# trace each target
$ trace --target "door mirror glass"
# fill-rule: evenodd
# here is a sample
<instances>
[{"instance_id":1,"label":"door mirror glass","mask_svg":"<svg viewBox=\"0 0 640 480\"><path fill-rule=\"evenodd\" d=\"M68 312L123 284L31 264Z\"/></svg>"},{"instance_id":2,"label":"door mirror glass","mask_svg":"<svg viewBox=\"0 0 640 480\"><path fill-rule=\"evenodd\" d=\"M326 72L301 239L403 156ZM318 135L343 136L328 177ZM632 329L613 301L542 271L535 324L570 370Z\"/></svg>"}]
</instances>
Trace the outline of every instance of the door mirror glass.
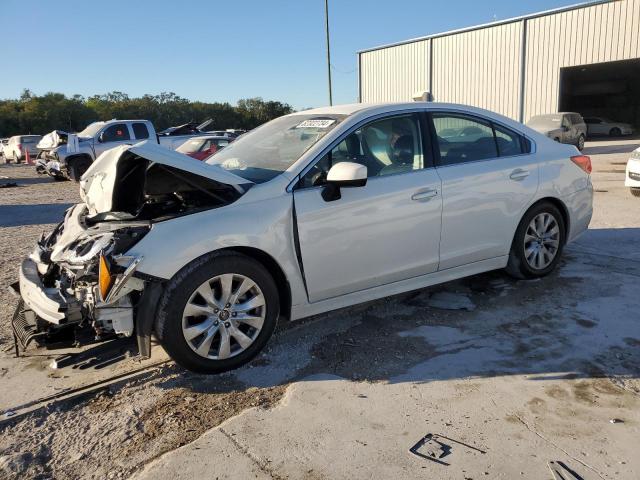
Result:
<instances>
[{"instance_id":1,"label":"door mirror glass","mask_svg":"<svg viewBox=\"0 0 640 480\"><path fill-rule=\"evenodd\" d=\"M366 185L367 179L367 167L361 164L352 162L340 162L331 167L327 175L326 184L322 192L322 196L325 201L333 201L341 198L340 189L347 187L362 187Z\"/></svg>"}]
</instances>

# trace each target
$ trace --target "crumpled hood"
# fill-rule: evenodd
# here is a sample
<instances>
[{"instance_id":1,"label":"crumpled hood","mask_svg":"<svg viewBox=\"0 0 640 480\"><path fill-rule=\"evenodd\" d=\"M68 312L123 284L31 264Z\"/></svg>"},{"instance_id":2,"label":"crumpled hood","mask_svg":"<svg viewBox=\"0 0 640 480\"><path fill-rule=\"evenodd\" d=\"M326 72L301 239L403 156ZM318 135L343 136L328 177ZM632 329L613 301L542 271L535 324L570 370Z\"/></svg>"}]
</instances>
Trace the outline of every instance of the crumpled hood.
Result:
<instances>
[{"instance_id":1,"label":"crumpled hood","mask_svg":"<svg viewBox=\"0 0 640 480\"><path fill-rule=\"evenodd\" d=\"M82 177L80 181L80 193L81 197L88 207L90 215L111 212L116 199L113 194L117 194L117 183L123 181L126 174L125 163L139 162L143 159L153 164L158 164L182 171L232 187L240 194L244 193L253 182L226 171L220 167L195 160L181 153L170 150L150 141L144 141L134 145L122 145L106 151L95 160Z\"/></svg>"},{"instance_id":2,"label":"crumpled hood","mask_svg":"<svg viewBox=\"0 0 640 480\"><path fill-rule=\"evenodd\" d=\"M70 136L75 135L65 131L59 130L55 130L43 136L35 147L41 150L51 150L55 149L60 146L66 145ZM82 143L91 140L91 138L85 137L78 137L78 141Z\"/></svg>"},{"instance_id":3,"label":"crumpled hood","mask_svg":"<svg viewBox=\"0 0 640 480\"><path fill-rule=\"evenodd\" d=\"M43 136L36 146L36 148L43 150L47 150L52 149L67 142L68 132L63 131L59 130L55 130Z\"/></svg>"}]
</instances>

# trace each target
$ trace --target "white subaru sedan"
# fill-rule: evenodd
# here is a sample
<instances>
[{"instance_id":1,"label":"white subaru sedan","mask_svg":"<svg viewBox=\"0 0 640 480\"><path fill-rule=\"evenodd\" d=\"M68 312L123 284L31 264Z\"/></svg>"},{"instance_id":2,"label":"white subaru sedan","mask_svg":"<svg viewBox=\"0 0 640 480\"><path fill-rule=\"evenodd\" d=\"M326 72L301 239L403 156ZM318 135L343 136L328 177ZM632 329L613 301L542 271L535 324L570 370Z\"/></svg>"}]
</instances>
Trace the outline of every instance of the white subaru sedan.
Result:
<instances>
[{"instance_id":1,"label":"white subaru sedan","mask_svg":"<svg viewBox=\"0 0 640 480\"><path fill-rule=\"evenodd\" d=\"M69 209L63 223L42 239L20 268L19 291L22 299L13 320L18 349L35 339L40 344L70 336L78 343L86 329L99 339L136 335L141 355L148 356L153 333L177 363L197 372L221 372L247 363L265 346L279 319L292 320L500 268L521 279L548 275L558 265L564 246L587 229L592 213L591 162L573 146L559 144L523 125L498 114L462 105L414 102L401 104L356 104L303 111L275 119L250 132L202 163L148 142L118 147L101 155L80 181L83 203Z\"/></svg>"},{"instance_id":2,"label":"white subaru sedan","mask_svg":"<svg viewBox=\"0 0 640 480\"><path fill-rule=\"evenodd\" d=\"M625 178L625 186L629 187L632 195L636 197L640 197L640 147L632 152L631 156L628 160L626 167Z\"/></svg>"}]
</instances>

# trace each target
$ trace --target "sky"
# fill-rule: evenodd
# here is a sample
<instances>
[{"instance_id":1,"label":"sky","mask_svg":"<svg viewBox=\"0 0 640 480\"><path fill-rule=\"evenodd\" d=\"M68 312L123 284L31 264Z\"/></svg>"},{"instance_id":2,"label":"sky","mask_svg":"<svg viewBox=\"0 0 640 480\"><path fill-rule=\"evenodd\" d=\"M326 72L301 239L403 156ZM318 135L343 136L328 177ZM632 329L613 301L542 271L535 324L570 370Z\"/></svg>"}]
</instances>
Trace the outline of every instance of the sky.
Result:
<instances>
[{"instance_id":1,"label":"sky","mask_svg":"<svg viewBox=\"0 0 640 480\"><path fill-rule=\"evenodd\" d=\"M0 45L0 98L16 98L26 87L38 95L50 91L87 96L119 90L133 96L170 91L192 100L228 102L233 104L240 98L258 97L285 102L298 109L328 104L324 17L324 0L154 0L77 1L73 0L2 0L2 41ZM334 104L357 101L357 50L573 4L578 0L329 0L329 6Z\"/></svg>"}]
</instances>

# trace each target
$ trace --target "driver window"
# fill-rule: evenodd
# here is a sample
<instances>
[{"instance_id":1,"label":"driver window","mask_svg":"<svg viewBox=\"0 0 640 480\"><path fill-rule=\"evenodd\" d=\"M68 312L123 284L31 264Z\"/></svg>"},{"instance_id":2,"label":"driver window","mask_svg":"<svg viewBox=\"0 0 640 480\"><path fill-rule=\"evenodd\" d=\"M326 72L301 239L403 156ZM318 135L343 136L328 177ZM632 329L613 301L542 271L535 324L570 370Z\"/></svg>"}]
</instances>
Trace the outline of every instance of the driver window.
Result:
<instances>
[{"instance_id":1,"label":"driver window","mask_svg":"<svg viewBox=\"0 0 640 480\"><path fill-rule=\"evenodd\" d=\"M126 124L114 124L105 129L103 133L103 143L118 141L126 140L130 140L129 132Z\"/></svg>"},{"instance_id":2,"label":"driver window","mask_svg":"<svg viewBox=\"0 0 640 480\"><path fill-rule=\"evenodd\" d=\"M311 170L305 174L298 187L303 188L323 185L326 181L327 173L334 164L341 162L350 162L359 163L367 167L368 177L373 177L404 173L424 168L424 161L418 116L414 114L409 114L374 121L358 129L347 136L335 147L318 161Z\"/></svg>"}]
</instances>

